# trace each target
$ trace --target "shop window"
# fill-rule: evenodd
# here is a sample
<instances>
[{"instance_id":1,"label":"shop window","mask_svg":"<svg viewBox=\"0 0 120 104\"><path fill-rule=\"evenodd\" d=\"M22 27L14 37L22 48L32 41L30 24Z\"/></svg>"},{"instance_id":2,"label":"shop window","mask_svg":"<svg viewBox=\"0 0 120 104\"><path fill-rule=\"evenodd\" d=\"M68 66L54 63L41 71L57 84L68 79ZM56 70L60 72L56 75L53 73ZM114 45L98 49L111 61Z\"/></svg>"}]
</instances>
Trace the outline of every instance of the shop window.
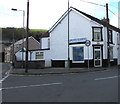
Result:
<instances>
[{"instance_id":1,"label":"shop window","mask_svg":"<svg viewBox=\"0 0 120 104\"><path fill-rule=\"evenodd\" d=\"M36 52L36 59L43 59L43 52Z\"/></svg>"},{"instance_id":2,"label":"shop window","mask_svg":"<svg viewBox=\"0 0 120 104\"><path fill-rule=\"evenodd\" d=\"M84 47L73 47L73 62L84 62Z\"/></svg>"},{"instance_id":3,"label":"shop window","mask_svg":"<svg viewBox=\"0 0 120 104\"><path fill-rule=\"evenodd\" d=\"M110 61L113 61L113 47L110 47L110 51L109 49L110 53Z\"/></svg>"},{"instance_id":4,"label":"shop window","mask_svg":"<svg viewBox=\"0 0 120 104\"><path fill-rule=\"evenodd\" d=\"M93 41L102 41L103 40L102 37L102 27L93 27Z\"/></svg>"}]
</instances>

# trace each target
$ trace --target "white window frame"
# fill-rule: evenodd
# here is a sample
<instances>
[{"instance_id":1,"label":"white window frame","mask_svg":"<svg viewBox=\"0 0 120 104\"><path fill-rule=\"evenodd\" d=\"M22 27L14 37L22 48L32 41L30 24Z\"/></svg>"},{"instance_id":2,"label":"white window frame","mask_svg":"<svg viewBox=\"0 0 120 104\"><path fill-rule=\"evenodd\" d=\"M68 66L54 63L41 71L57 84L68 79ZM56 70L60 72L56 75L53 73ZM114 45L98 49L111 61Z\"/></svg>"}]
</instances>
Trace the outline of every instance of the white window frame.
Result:
<instances>
[{"instance_id":1,"label":"white window frame","mask_svg":"<svg viewBox=\"0 0 120 104\"><path fill-rule=\"evenodd\" d=\"M100 27L93 27L93 40L96 41L102 41L102 28ZM99 35L100 39L95 38L95 33L100 35L100 37Z\"/></svg>"},{"instance_id":2,"label":"white window frame","mask_svg":"<svg viewBox=\"0 0 120 104\"><path fill-rule=\"evenodd\" d=\"M102 51L100 46L95 46L94 49L94 67L102 67ZM100 51L100 57L99 62L100 60L100 65L95 65L95 61L98 59L95 59L95 51Z\"/></svg>"},{"instance_id":3,"label":"white window frame","mask_svg":"<svg viewBox=\"0 0 120 104\"><path fill-rule=\"evenodd\" d=\"M44 58L44 52L36 52L35 55L35 59L39 60L43 60ZM37 58L37 55L41 55L42 53L43 57L42 55L43 58Z\"/></svg>"},{"instance_id":4,"label":"white window frame","mask_svg":"<svg viewBox=\"0 0 120 104\"><path fill-rule=\"evenodd\" d=\"M112 43L113 43L113 31L111 30L109 30L109 42Z\"/></svg>"},{"instance_id":5,"label":"white window frame","mask_svg":"<svg viewBox=\"0 0 120 104\"><path fill-rule=\"evenodd\" d=\"M84 55L85 57L84 52L84 46L73 46L72 49L72 63L84 63L85 62L84 59ZM76 47L83 48L83 61L74 61L73 58L73 48Z\"/></svg>"}]
</instances>

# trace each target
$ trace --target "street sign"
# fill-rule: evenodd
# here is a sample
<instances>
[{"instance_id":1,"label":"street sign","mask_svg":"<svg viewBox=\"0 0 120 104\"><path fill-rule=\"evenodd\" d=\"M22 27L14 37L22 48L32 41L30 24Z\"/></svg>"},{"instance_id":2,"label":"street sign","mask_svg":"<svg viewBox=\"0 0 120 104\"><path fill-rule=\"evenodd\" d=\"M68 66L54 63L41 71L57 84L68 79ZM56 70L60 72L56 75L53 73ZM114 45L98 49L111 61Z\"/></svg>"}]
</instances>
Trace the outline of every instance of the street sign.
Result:
<instances>
[{"instance_id":1,"label":"street sign","mask_svg":"<svg viewBox=\"0 0 120 104\"><path fill-rule=\"evenodd\" d=\"M86 40L85 46L86 45L88 47L89 47L91 43L90 40Z\"/></svg>"},{"instance_id":2,"label":"street sign","mask_svg":"<svg viewBox=\"0 0 120 104\"><path fill-rule=\"evenodd\" d=\"M74 39L70 39L69 42L69 43L73 43L82 42L86 42L87 38L78 38Z\"/></svg>"},{"instance_id":3,"label":"street sign","mask_svg":"<svg viewBox=\"0 0 120 104\"><path fill-rule=\"evenodd\" d=\"M86 43L85 44L88 48L88 70L89 68L89 47L91 44L90 40L86 40Z\"/></svg>"}]
</instances>

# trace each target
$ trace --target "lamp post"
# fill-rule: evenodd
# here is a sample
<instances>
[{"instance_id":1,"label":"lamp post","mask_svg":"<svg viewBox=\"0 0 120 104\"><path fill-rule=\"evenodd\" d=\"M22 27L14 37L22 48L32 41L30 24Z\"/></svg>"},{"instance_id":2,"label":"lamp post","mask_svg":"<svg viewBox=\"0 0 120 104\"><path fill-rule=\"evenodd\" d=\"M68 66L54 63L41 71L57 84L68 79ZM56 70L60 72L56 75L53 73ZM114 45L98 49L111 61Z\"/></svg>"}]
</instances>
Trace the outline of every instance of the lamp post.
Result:
<instances>
[{"instance_id":1,"label":"lamp post","mask_svg":"<svg viewBox=\"0 0 120 104\"><path fill-rule=\"evenodd\" d=\"M23 13L23 31L24 31L24 27L25 15L25 10L21 10L13 8L10 10L17 11L22 11ZM22 62L23 60L22 66L24 62L24 53L22 51ZM22 48L24 48L24 32L23 33L23 39Z\"/></svg>"},{"instance_id":2,"label":"lamp post","mask_svg":"<svg viewBox=\"0 0 120 104\"><path fill-rule=\"evenodd\" d=\"M68 1L68 58L67 62L68 60L67 65L69 71L70 69L70 53L69 48L70 50L69 43L69 0Z\"/></svg>"},{"instance_id":3,"label":"lamp post","mask_svg":"<svg viewBox=\"0 0 120 104\"><path fill-rule=\"evenodd\" d=\"M26 30L27 28L26 39L26 57L25 70L26 74L28 71L28 42L29 30L29 0L27 0L27 26Z\"/></svg>"},{"instance_id":4,"label":"lamp post","mask_svg":"<svg viewBox=\"0 0 120 104\"><path fill-rule=\"evenodd\" d=\"M108 9L108 3L106 3L106 15L107 23L106 21L107 29L107 35L108 41L107 39L108 45L107 43L108 49L108 68L110 68L110 43L109 38L110 40L109 33L109 26L108 28L109 24L109 20Z\"/></svg>"},{"instance_id":5,"label":"lamp post","mask_svg":"<svg viewBox=\"0 0 120 104\"><path fill-rule=\"evenodd\" d=\"M10 10L17 11L22 11L23 13L23 28L24 30L24 26L25 14L25 10L22 10L13 8Z\"/></svg>"}]
</instances>

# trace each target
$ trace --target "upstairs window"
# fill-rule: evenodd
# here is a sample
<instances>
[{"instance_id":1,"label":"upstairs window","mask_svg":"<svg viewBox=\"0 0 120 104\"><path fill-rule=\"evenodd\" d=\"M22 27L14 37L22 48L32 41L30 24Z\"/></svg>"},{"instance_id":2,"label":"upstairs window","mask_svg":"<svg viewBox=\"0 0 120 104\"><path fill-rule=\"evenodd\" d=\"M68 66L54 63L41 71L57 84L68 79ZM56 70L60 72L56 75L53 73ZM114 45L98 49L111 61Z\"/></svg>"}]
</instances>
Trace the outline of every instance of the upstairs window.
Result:
<instances>
[{"instance_id":1,"label":"upstairs window","mask_svg":"<svg viewBox=\"0 0 120 104\"><path fill-rule=\"evenodd\" d=\"M109 41L111 44L113 39L112 38L112 30L109 30Z\"/></svg>"},{"instance_id":2,"label":"upstairs window","mask_svg":"<svg viewBox=\"0 0 120 104\"><path fill-rule=\"evenodd\" d=\"M91 28L93 29L93 39L91 40L96 41L103 41L102 36L102 27L95 27Z\"/></svg>"}]
</instances>

